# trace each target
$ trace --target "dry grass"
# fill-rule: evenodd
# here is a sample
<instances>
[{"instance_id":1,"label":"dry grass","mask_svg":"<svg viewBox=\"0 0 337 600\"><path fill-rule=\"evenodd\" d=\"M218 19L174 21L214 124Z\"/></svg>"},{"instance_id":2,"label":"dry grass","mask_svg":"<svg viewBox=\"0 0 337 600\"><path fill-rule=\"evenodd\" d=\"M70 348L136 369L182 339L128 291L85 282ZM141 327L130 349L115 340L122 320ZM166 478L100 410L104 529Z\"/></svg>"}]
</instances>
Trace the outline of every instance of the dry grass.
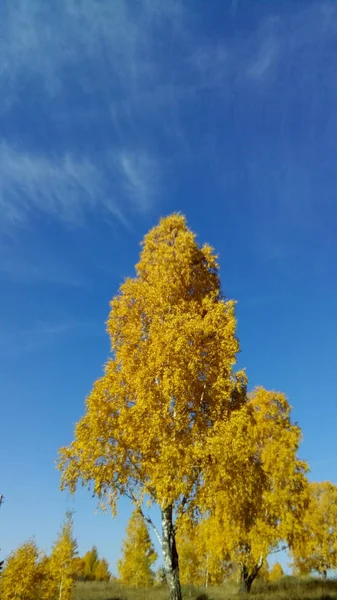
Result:
<instances>
[{"instance_id":1,"label":"dry grass","mask_svg":"<svg viewBox=\"0 0 337 600\"><path fill-rule=\"evenodd\" d=\"M258 600L337 600L337 580L329 580L325 583L319 580L311 579L303 580L285 576L280 582L266 586L255 584L249 597ZM168 600L169 596L165 588L157 587L146 589L129 589L123 588L116 583L91 583L79 583L76 588L75 600ZM203 594L208 594L203 598L211 600L240 600L237 585L227 584L221 587L205 589L184 587L183 594L184 600L195 600Z\"/></svg>"}]
</instances>

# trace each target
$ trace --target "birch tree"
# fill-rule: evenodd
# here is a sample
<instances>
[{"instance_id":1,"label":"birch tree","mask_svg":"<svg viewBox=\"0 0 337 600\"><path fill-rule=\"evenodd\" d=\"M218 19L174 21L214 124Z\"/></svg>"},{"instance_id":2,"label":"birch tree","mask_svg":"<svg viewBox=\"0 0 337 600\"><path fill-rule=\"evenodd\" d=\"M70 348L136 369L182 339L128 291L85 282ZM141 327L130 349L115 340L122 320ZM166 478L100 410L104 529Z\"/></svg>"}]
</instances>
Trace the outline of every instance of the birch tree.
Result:
<instances>
[{"instance_id":1,"label":"birch tree","mask_svg":"<svg viewBox=\"0 0 337 600\"><path fill-rule=\"evenodd\" d=\"M77 551L77 543L73 535L73 527L72 514L68 512L58 537L53 546L49 562L49 566L51 577L51 597L61 600L70 600L74 588L73 561Z\"/></svg>"},{"instance_id":2,"label":"birch tree","mask_svg":"<svg viewBox=\"0 0 337 600\"><path fill-rule=\"evenodd\" d=\"M233 375L233 369L239 347L235 332L234 302L224 298L221 292L217 259L210 245L199 246L194 235L188 228L184 216L174 214L164 219L145 236L135 276L125 280L112 302L107 328L111 341L111 356L106 364L104 374L95 384L87 399L85 414L76 426L74 440L69 446L61 449L59 466L62 472L62 486L74 492L79 482L89 487L104 505L109 505L115 515L119 496L128 496L137 507L142 507L144 498L158 505L161 515L161 531L155 528L162 549L166 575L172 600L181 600L178 556L175 536L176 524L182 513L192 509L206 464L203 448L213 426L224 421L240 400L245 383L244 375Z\"/></svg>"},{"instance_id":3,"label":"birch tree","mask_svg":"<svg viewBox=\"0 0 337 600\"><path fill-rule=\"evenodd\" d=\"M96 569L95 576L96 581L102 581L107 582L111 579L111 574L109 570L109 565L106 559L102 558L103 559L99 559Z\"/></svg>"},{"instance_id":4,"label":"birch tree","mask_svg":"<svg viewBox=\"0 0 337 600\"><path fill-rule=\"evenodd\" d=\"M85 566L84 568L85 580L90 581L94 581L96 578L96 571L98 564L99 560L98 553L96 546L93 546L91 550L87 551L84 557L84 562Z\"/></svg>"},{"instance_id":5,"label":"birch tree","mask_svg":"<svg viewBox=\"0 0 337 600\"><path fill-rule=\"evenodd\" d=\"M229 560L229 555L225 556L218 552L218 547L214 544L212 526L211 520L206 518L196 522L184 521L179 528L177 534L177 544L179 555L179 559L181 578L183 584L202 586L206 588L211 585L219 585L231 576L232 566Z\"/></svg>"},{"instance_id":6,"label":"birch tree","mask_svg":"<svg viewBox=\"0 0 337 600\"><path fill-rule=\"evenodd\" d=\"M301 535L297 538L293 549L294 565L298 572L303 573L309 573L314 570L326 579L329 570L333 570L337 568L337 486L328 481L322 482L310 482L310 499L303 518Z\"/></svg>"},{"instance_id":7,"label":"birch tree","mask_svg":"<svg viewBox=\"0 0 337 600\"><path fill-rule=\"evenodd\" d=\"M149 587L153 585L154 579L154 574L152 570L152 566L157 558L147 527L138 508L133 513L128 523L126 531L126 537L123 543L122 550L122 556L118 563L118 572L121 583L130 587Z\"/></svg>"},{"instance_id":8,"label":"birch tree","mask_svg":"<svg viewBox=\"0 0 337 600\"><path fill-rule=\"evenodd\" d=\"M273 566L269 573L269 581L274 582L279 580L284 576L284 572L282 566L279 564L281 563L276 562Z\"/></svg>"},{"instance_id":9,"label":"birch tree","mask_svg":"<svg viewBox=\"0 0 337 600\"><path fill-rule=\"evenodd\" d=\"M212 458L213 467L206 472L204 505L209 521L210 538L219 557L229 557L232 562L241 565L241 591L249 592L268 555L286 544L291 547L301 533L303 516L308 499L307 466L297 455L301 434L300 428L291 422L291 408L283 393L258 388L247 398L247 403L217 427L205 450Z\"/></svg>"},{"instance_id":10,"label":"birch tree","mask_svg":"<svg viewBox=\"0 0 337 600\"><path fill-rule=\"evenodd\" d=\"M16 598L23 600L35 600L38 596L39 590L41 583L40 558L40 553L34 541L28 541L12 552L6 561L0 580L0 592L2 600L12 600Z\"/></svg>"}]
</instances>

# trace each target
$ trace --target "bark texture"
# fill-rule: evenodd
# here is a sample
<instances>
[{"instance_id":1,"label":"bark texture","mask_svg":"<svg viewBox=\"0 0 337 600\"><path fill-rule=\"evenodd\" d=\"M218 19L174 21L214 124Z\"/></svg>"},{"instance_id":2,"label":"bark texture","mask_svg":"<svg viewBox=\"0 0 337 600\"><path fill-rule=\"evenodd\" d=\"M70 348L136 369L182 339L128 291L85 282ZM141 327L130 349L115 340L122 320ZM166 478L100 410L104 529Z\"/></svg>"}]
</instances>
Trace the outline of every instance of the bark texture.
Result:
<instances>
[{"instance_id":1,"label":"bark texture","mask_svg":"<svg viewBox=\"0 0 337 600\"><path fill-rule=\"evenodd\" d=\"M166 577L169 589L171 600L182 600L182 595L179 574L179 569L178 554L176 546L175 533L173 522L173 510L172 505L162 510L162 547L165 569Z\"/></svg>"},{"instance_id":2,"label":"bark texture","mask_svg":"<svg viewBox=\"0 0 337 600\"><path fill-rule=\"evenodd\" d=\"M243 593L250 593L252 584L257 576L263 564L263 559L261 559L258 564L254 566L250 573L246 565L242 565L241 571L241 575L240 592Z\"/></svg>"}]
</instances>

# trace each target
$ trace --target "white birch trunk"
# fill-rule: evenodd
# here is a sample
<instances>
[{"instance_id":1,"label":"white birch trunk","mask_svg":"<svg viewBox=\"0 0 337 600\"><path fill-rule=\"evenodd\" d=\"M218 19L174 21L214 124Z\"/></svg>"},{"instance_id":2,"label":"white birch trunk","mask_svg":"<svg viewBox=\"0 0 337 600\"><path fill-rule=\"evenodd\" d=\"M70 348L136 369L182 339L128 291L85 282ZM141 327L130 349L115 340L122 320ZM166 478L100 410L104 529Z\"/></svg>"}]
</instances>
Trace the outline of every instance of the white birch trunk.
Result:
<instances>
[{"instance_id":1,"label":"white birch trunk","mask_svg":"<svg viewBox=\"0 0 337 600\"><path fill-rule=\"evenodd\" d=\"M170 594L170 600L182 600L182 595L179 574L179 568L177 548L176 549L175 533L173 523L173 508L170 506L162 510L162 549L165 567L165 571Z\"/></svg>"},{"instance_id":2,"label":"white birch trunk","mask_svg":"<svg viewBox=\"0 0 337 600\"><path fill-rule=\"evenodd\" d=\"M63 582L63 577L62 575L61 579L59 591L59 600L62 600L62 596Z\"/></svg>"}]
</instances>

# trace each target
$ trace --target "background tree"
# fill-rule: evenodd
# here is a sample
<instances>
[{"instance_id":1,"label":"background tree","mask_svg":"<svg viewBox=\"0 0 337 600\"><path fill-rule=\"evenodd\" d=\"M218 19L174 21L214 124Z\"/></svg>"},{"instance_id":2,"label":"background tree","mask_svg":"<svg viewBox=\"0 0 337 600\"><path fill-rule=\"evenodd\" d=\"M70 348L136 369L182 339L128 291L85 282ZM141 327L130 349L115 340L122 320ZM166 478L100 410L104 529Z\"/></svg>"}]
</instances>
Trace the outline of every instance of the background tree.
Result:
<instances>
[{"instance_id":1,"label":"background tree","mask_svg":"<svg viewBox=\"0 0 337 600\"><path fill-rule=\"evenodd\" d=\"M280 563L276 562L270 571L269 576L269 580L272 582L277 581L283 577L284 576L284 572L282 566L281 567Z\"/></svg>"},{"instance_id":2,"label":"background tree","mask_svg":"<svg viewBox=\"0 0 337 600\"><path fill-rule=\"evenodd\" d=\"M73 534L73 526L72 513L67 511L66 517L58 537L52 548L49 565L52 579L51 586L51 597L54 596L60 600L71 600L74 585L73 568L73 563L77 550L77 544Z\"/></svg>"},{"instance_id":3,"label":"background tree","mask_svg":"<svg viewBox=\"0 0 337 600\"><path fill-rule=\"evenodd\" d=\"M183 522L177 533L177 546L179 554L179 559L181 578L182 583L192 585L197 585L207 587L210 585L218 585L224 582L230 575L232 571L232 566L227 557L218 555L216 547L214 546L212 537L213 533L209 526L211 522L209 519L204 519L199 522L197 521L192 522L188 521Z\"/></svg>"},{"instance_id":4,"label":"background tree","mask_svg":"<svg viewBox=\"0 0 337 600\"><path fill-rule=\"evenodd\" d=\"M128 496L140 508L145 497L160 507L163 533L156 532L163 552L166 575L172 600L181 600L178 557L175 540L175 520L192 506L207 463L202 449L212 428L223 422L239 401L246 383L244 376L233 376L233 367L239 347L235 334L234 302L225 300L221 293L216 256L208 245L198 246L194 235L188 228L183 216L175 214L164 219L145 236L135 277L126 280L113 300L107 326L111 341L112 356L106 366L104 376L96 382L86 402L86 413L77 425L73 443L60 451L60 468L62 472L62 487L68 486L73 493L79 481L88 486L92 485L94 493L116 513L116 501L120 495Z\"/></svg>"},{"instance_id":5,"label":"background tree","mask_svg":"<svg viewBox=\"0 0 337 600\"><path fill-rule=\"evenodd\" d=\"M13 598L17 598L21 600L36 600L39 596L41 582L40 559L40 553L34 541L28 541L12 552L6 561L0 580L0 588L1 600L13 600Z\"/></svg>"},{"instance_id":6,"label":"background tree","mask_svg":"<svg viewBox=\"0 0 337 600\"><path fill-rule=\"evenodd\" d=\"M278 549L283 540L291 546L301 532L302 520L307 500L306 464L298 459L297 453L301 435L300 428L290 422L291 408L283 394L258 388L249 397L247 403L219 426L210 442L211 447L204 447L214 461L214 469L209 471L205 484L205 505L210 514L210 527L212 543L219 557L230 557L231 562L241 564L241 589L248 592L269 553Z\"/></svg>"},{"instance_id":7,"label":"background tree","mask_svg":"<svg viewBox=\"0 0 337 600\"><path fill-rule=\"evenodd\" d=\"M177 547L179 555L179 560L180 576L182 584L195 585L204 585L206 576L205 555L204 548L201 548L201 542L197 526L184 528L184 531L181 527L177 535Z\"/></svg>"},{"instance_id":8,"label":"background tree","mask_svg":"<svg viewBox=\"0 0 337 600\"><path fill-rule=\"evenodd\" d=\"M257 575L257 581L259 581L263 583L268 583L270 580L270 573L269 564L267 560L268 559L264 559L262 566L259 570L258 574Z\"/></svg>"},{"instance_id":9,"label":"background tree","mask_svg":"<svg viewBox=\"0 0 337 600\"><path fill-rule=\"evenodd\" d=\"M166 584L166 578L165 569L163 566L159 566L155 573L155 578L154 582L157 586L158 585L162 586Z\"/></svg>"},{"instance_id":10,"label":"background tree","mask_svg":"<svg viewBox=\"0 0 337 600\"><path fill-rule=\"evenodd\" d=\"M37 587L39 591L38 600L55 600L53 599L59 596L55 596L55 586L53 581L53 577L50 566L50 557L42 553L38 565L38 583Z\"/></svg>"},{"instance_id":11,"label":"background tree","mask_svg":"<svg viewBox=\"0 0 337 600\"><path fill-rule=\"evenodd\" d=\"M297 537L293 548L294 566L300 573L305 574L316 571L326 579L328 570L337 568L337 486L327 481L319 483L310 483L310 499L303 518L301 536Z\"/></svg>"},{"instance_id":12,"label":"background tree","mask_svg":"<svg viewBox=\"0 0 337 600\"><path fill-rule=\"evenodd\" d=\"M80 581L84 581L85 579L85 561L83 557L80 557L76 556L73 560L72 566L73 576L75 580Z\"/></svg>"},{"instance_id":13,"label":"background tree","mask_svg":"<svg viewBox=\"0 0 337 600\"><path fill-rule=\"evenodd\" d=\"M154 574L151 567L157 559L157 555L152 544L146 525L140 512L137 508L133 513L128 523L126 531L126 537L123 543L122 550L122 557L118 562L118 570L121 583L133 587L148 587L154 584Z\"/></svg>"},{"instance_id":14,"label":"background tree","mask_svg":"<svg viewBox=\"0 0 337 600\"><path fill-rule=\"evenodd\" d=\"M87 552L84 556L85 568L84 573L85 571L85 579L89 581L94 581L96 578L96 569L98 565L99 560L98 553L96 546L93 546L91 550Z\"/></svg>"},{"instance_id":15,"label":"background tree","mask_svg":"<svg viewBox=\"0 0 337 600\"><path fill-rule=\"evenodd\" d=\"M111 574L109 570L109 566L107 561L103 558L98 561L95 572L95 577L96 581L104 581L106 582L110 580L111 576Z\"/></svg>"}]
</instances>

